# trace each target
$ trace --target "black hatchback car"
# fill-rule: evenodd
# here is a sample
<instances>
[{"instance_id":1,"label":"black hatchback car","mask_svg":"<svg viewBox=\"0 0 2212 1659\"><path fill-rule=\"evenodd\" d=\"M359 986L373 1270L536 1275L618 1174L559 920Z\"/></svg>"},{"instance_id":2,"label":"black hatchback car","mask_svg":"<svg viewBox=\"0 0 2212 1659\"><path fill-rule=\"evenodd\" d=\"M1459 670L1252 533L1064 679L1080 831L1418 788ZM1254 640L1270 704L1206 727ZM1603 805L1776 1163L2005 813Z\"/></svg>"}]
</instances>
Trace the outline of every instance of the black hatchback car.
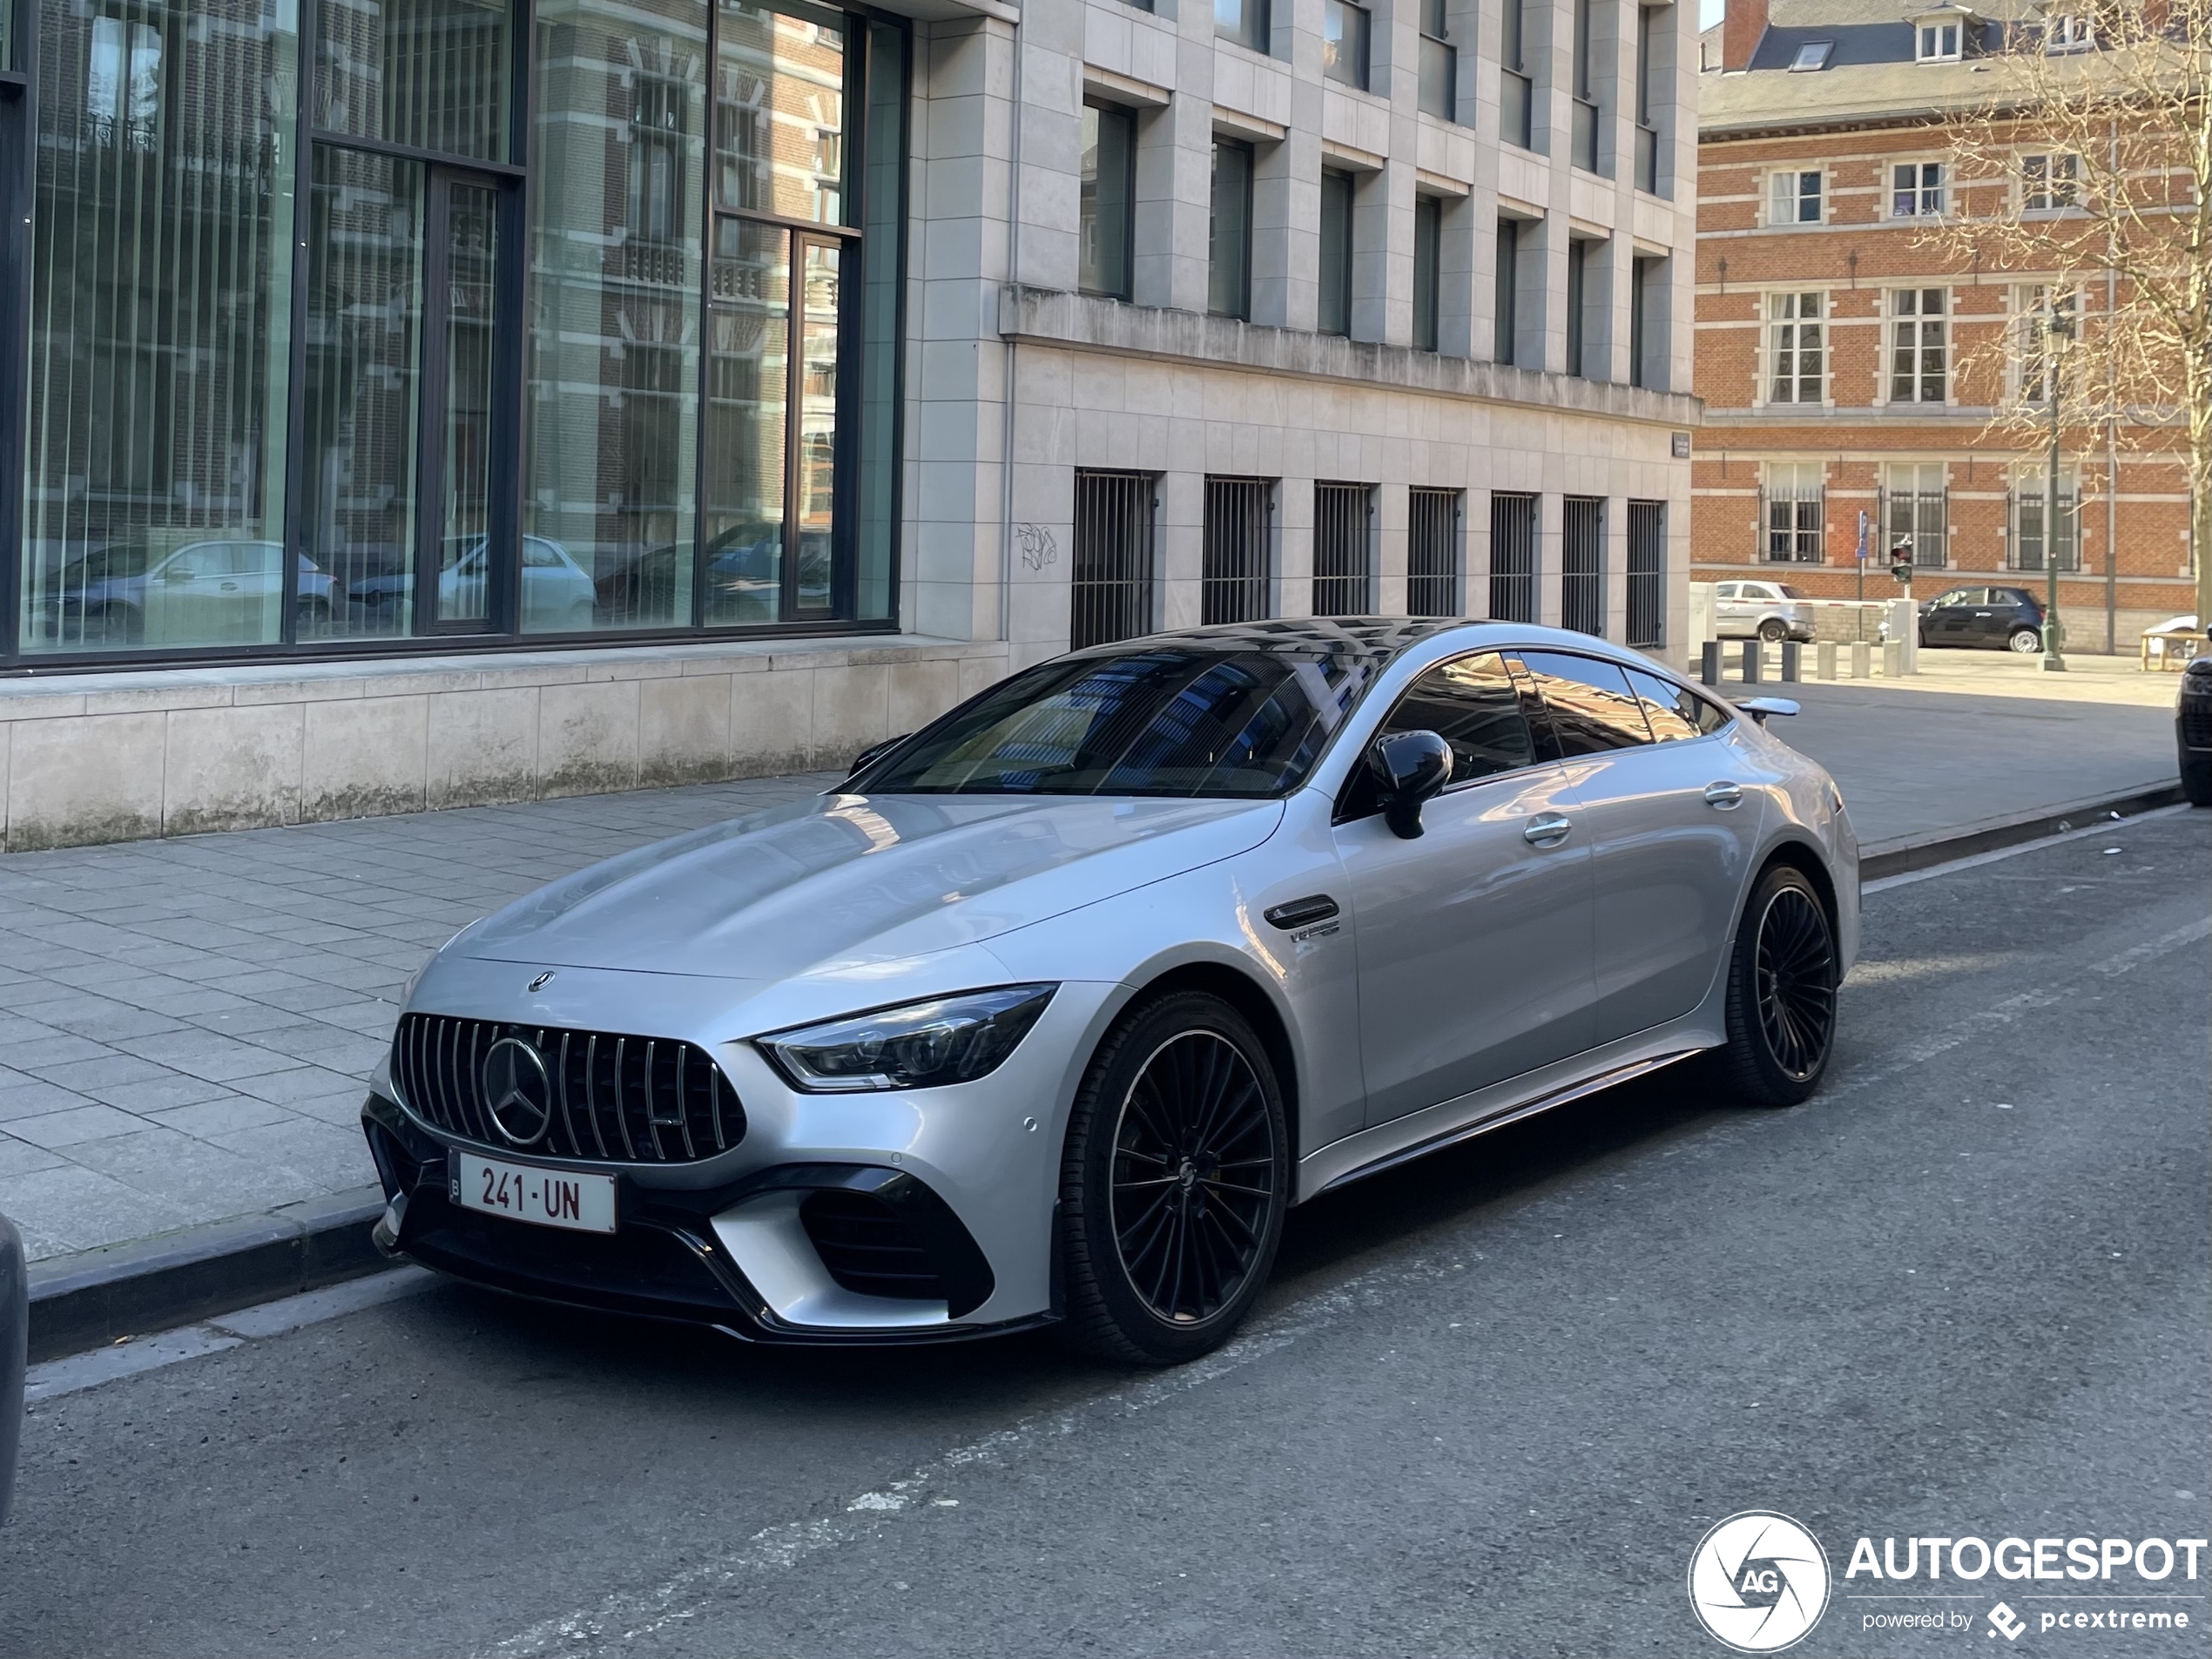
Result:
<instances>
[{"instance_id":1,"label":"black hatchback car","mask_svg":"<svg viewBox=\"0 0 2212 1659\"><path fill-rule=\"evenodd\" d=\"M1951 589L1919 606L1919 642L1922 646L1968 646L2009 650L2022 655L2040 653L2045 612L2041 602L2027 588L1974 586Z\"/></svg>"},{"instance_id":2,"label":"black hatchback car","mask_svg":"<svg viewBox=\"0 0 2212 1659\"><path fill-rule=\"evenodd\" d=\"M2212 655L2199 657L2189 663L2184 671L2176 702L2176 733L2180 776L2186 799L2195 806L2212 806Z\"/></svg>"}]
</instances>

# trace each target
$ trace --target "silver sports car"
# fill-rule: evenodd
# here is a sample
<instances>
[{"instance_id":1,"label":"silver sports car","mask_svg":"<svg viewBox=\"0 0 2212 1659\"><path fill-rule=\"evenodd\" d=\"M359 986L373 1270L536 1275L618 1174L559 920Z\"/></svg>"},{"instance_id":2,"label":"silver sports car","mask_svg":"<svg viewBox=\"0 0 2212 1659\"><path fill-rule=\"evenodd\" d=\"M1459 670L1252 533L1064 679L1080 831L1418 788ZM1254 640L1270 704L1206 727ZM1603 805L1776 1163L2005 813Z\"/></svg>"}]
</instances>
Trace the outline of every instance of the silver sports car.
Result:
<instances>
[{"instance_id":1,"label":"silver sports car","mask_svg":"<svg viewBox=\"0 0 2212 1659\"><path fill-rule=\"evenodd\" d=\"M1658 1067L1697 1057L1701 1085L1752 1105L1800 1102L1821 1077L1858 930L1858 846L1833 782L1760 723L1791 705L1730 706L1629 650L1532 625L1446 621L1313 620L1207 627L1074 652L1014 675L918 732L870 751L834 792L671 840L586 869L464 929L418 975L363 1116L390 1204L376 1231L381 1248L478 1283L564 1303L706 1323L756 1340L880 1342L968 1338L1056 1321L1082 1347L1130 1362L1175 1363L1223 1343L1261 1290L1290 1205L1427 1151Z\"/></svg>"}]
</instances>

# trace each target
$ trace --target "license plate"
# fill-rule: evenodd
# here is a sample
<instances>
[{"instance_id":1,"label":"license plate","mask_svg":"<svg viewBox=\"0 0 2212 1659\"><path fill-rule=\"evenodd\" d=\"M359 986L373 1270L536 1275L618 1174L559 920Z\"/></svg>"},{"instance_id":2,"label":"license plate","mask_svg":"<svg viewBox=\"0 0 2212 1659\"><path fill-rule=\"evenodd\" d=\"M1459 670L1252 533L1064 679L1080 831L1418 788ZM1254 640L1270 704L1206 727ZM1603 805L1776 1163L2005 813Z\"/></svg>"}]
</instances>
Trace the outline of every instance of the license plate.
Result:
<instances>
[{"instance_id":1,"label":"license plate","mask_svg":"<svg viewBox=\"0 0 2212 1659\"><path fill-rule=\"evenodd\" d=\"M527 1223L570 1230L609 1233L616 1231L616 1180L610 1176L558 1171L538 1167L512 1164L458 1151L448 1152L449 1196L460 1206Z\"/></svg>"}]
</instances>

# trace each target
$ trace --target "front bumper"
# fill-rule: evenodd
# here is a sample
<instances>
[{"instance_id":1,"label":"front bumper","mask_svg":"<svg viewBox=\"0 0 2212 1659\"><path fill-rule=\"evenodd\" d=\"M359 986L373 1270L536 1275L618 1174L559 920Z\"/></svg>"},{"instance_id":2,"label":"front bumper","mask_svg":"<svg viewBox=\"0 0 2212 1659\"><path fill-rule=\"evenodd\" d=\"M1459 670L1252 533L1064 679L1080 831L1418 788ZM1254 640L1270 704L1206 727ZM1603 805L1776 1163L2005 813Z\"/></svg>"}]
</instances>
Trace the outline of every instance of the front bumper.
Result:
<instances>
[{"instance_id":1,"label":"front bumper","mask_svg":"<svg viewBox=\"0 0 2212 1659\"><path fill-rule=\"evenodd\" d=\"M484 1214L455 1203L448 1178L448 1146L380 1093L364 1101L363 1124L388 1201L374 1235L379 1251L500 1291L597 1311L710 1326L750 1341L795 1344L872 1344L959 1340L1025 1329L1056 1318L1056 1303L1023 1317L973 1321L966 1317L993 1300L996 1278L974 1237L942 1198L914 1174L882 1164L784 1163L705 1189L653 1187L617 1173L617 1233L571 1232ZM896 1278L905 1280L899 1295L872 1294ZM533 1161L486 1150L486 1154L527 1164Z\"/></svg>"}]
</instances>

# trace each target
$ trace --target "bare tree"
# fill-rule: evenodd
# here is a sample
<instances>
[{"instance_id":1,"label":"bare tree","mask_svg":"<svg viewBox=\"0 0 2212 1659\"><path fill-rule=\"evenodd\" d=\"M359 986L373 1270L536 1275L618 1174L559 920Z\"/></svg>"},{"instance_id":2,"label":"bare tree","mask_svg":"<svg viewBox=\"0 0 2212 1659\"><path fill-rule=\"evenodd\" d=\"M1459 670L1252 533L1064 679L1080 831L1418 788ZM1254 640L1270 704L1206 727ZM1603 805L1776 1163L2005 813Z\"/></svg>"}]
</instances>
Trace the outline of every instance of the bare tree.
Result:
<instances>
[{"instance_id":1,"label":"bare tree","mask_svg":"<svg viewBox=\"0 0 2212 1659\"><path fill-rule=\"evenodd\" d=\"M1954 159L1954 211L1924 236L1954 268L2003 276L2040 294L1959 365L1997 391L1986 437L2012 448L2036 449L2050 429L2054 387L2060 388L2059 419L2068 448L2079 453L2093 433L2134 451L2169 455L2187 469L2200 623L2212 622L2212 0L2051 0L2034 24L2008 25L2003 50L1988 59L1988 95L1939 123Z\"/></svg>"}]
</instances>

